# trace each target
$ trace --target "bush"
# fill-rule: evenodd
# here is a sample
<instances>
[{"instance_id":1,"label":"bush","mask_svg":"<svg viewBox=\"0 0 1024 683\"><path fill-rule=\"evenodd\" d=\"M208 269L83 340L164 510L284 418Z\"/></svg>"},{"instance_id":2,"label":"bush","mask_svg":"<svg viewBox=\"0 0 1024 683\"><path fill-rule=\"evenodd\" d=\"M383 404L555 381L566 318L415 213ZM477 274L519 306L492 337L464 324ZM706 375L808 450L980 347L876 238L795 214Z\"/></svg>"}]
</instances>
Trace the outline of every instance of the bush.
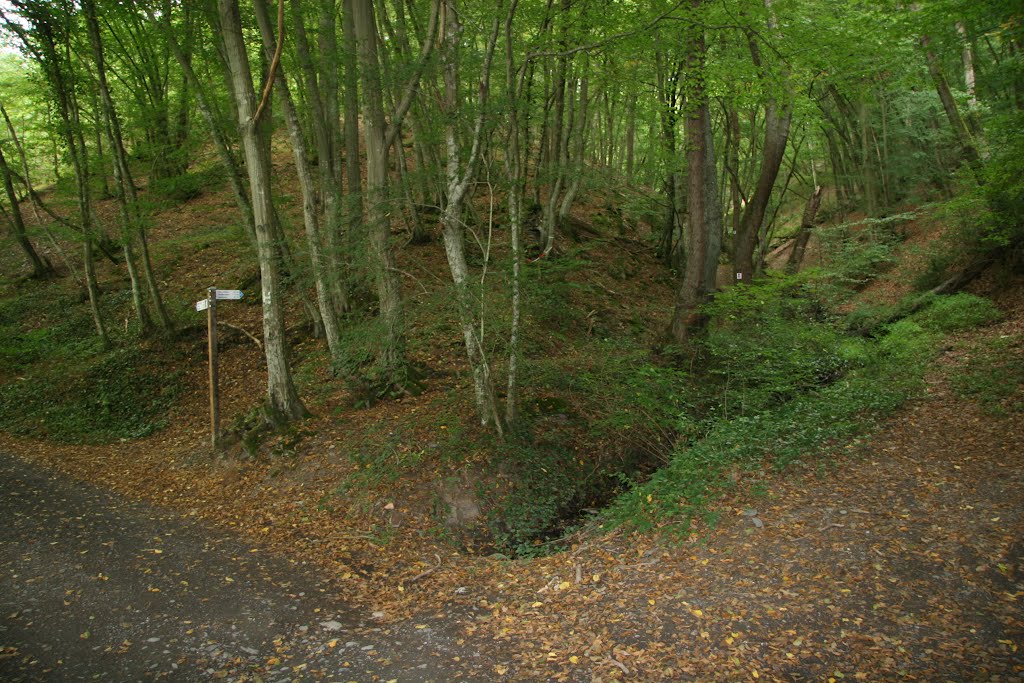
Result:
<instances>
[{"instance_id":1,"label":"bush","mask_svg":"<svg viewBox=\"0 0 1024 683\"><path fill-rule=\"evenodd\" d=\"M75 364L69 363L41 368L21 379L9 383L0 390L0 428L16 434L67 442L103 442L144 437L163 426L163 415L178 394L180 373L170 366L148 366L146 353L138 349L118 349Z\"/></svg>"},{"instance_id":2,"label":"bush","mask_svg":"<svg viewBox=\"0 0 1024 683\"><path fill-rule=\"evenodd\" d=\"M849 368L850 359L839 353L842 336L831 326L820 322L823 312L803 276L786 276L776 275L749 286L739 285L722 292L705 310L713 319L704 343L710 374L720 389L722 411L725 416L755 412L788 400L800 392L832 382Z\"/></svg>"},{"instance_id":3,"label":"bush","mask_svg":"<svg viewBox=\"0 0 1024 683\"><path fill-rule=\"evenodd\" d=\"M962 331L997 322L1003 317L998 308L988 299L963 292L954 295L936 297L929 306L914 316L915 320L926 329L936 332L947 333Z\"/></svg>"},{"instance_id":4,"label":"bush","mask_svg":"<svg viewBox=\"0 0 1024 683\"><path fill-rule=\"evenodd\" d=\"M204 193L218 188L225 178L223 170L219 166L197 172L187 172L181 175L167 178L154 178L150 181L149 190L155 197L178 203L183 203L200 196Z\"/></svg>"},{"instance_id":5,"label":"bush","mask_svg":"<svg viewBox=\"0 0 1024 683\"><path fill-rule=\"evenodd\" d=\"M732 381L757 389L746 396L771 393L779 400L762 400L755 411L753 401L740 416L713 420L704 439L691 443L679 442L668 465L620 496L606 512L606 521L612 525L628 524L645 530L660 526L687 535L695 518L708 518L708 504L731 485L730 471L738 467L758 468L768 461L780 468L808 456L818 457L841 450L854 437L867 431L907 400L922 392L926 366L933 357L944 333L990 322L998 315L990 301L967 295L938 298L925 310L886 327L880 340L842 337L825 322L802 321L801 325L810 328L796 334L793 357L805 359L795 367L785 355L785 336L763 332L795 324L783 314L790 305L784 296L785 279L759 289L755 286L722 299L713 308L719 316L733 311L734 320L759 320L763 328L757 336L765 346L768 369L750 367L756 351L738 341L709 347L735 364ZM827 369L845 371L825 383L814 383L815 375L800 369L815 359ZM1000 363L999 370L1024 381L1024 364ZM990 390L990 379L965 380L962 385L982 393ZM797 372L803 383L787 381L787 372ZM991 362L985 378L997 371ZM755 301L761 307L751 314Z\"/></svg>"}]
</instances>

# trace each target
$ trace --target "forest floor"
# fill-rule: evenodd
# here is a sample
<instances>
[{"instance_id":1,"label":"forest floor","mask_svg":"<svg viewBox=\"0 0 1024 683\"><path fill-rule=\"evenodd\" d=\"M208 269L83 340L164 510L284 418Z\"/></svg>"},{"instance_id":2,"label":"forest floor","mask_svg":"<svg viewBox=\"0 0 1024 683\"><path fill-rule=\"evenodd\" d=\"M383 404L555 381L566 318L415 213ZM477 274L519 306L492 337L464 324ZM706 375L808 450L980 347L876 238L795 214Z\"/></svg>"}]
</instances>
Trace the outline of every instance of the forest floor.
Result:
<instances>
[{"instance_id":1,"label":"forest floor","mask_svg":"<svg viewBox=\"0 0 1024 683\"><path fill-rule=\"evenodd\" d=\"M88 485L46 478L27 465L5 465L4 515L17 521L5 533L2 671L25 680L67 680L98 672L120 680L164 673L195 681L213 672L231 680L298 680L323 676L329 680L724 680L1021 680L1024 670L1024 421L1019 413L997 418L952 395L945 378L970 340L954 343L935 369L927 396L900 412L880 434L850 448L845 462L808 467L801 476L767 477L758 496L722 502L722 521L701 543L676 545L630 534L593 535L571 551L529 561L450 557L388 602L377 589L373 606L340 603L332 586L307 577L331 577L330 568L311 563L297 572L281 554L254 552L222 531L182 522ZM422 646L430 633L448 635L452 649L427 649L428 671L408 660L407 638ZM986 335L1017 335L1023 326L1019 311L1010 320L982 332ZM337 641L361 643L345 656L328 655ZM105 466L120 476L133 471L116 455ZM337 620L347 631L337 639L318 624ZM19 451L24 457L53 464L52 453ZM30 545L19 525L40 526ZM118 610L145 614L145 628ZM125 507L129 516L113 523L104 518ZM229 630L234 621L248 623L252 633ZM166 652L148 639L157 637L174 643ZM80 463L64 460L64 469L82 472ZM313 600L297 597L305 580ZM365 639L375 657L362 657ZM293 602L304 614L287 615ZM55 665L61 652L70 668Z\"/></svg>"},{"instance_id":2,"label":"forest floor","mask_svg":"<svg viewBox=\"0 0 1024 683\"><path fill-rule=\"evenodd\" d=\"M1024 416L1017 410L999 416L953 393L949 381L979 342L994 338L1019 339L1024 330L1024 289L1008 289L996 298L1009 316L1002 323L953 338L929 377L928 394L895 414L887 428L847 448L842 461L810 462L782 474L770 473L718 505L720 522L697 541L678 544L653 537L597 530L579 536L571 550L531 560L478 557L442 545L384 544L347 550L338 530L311 512L313 522L281 519L275 505L283 491L271 490L263 497L248 497L240 504L194 477L195 469L154 467L146 453L128 444L111 448L51 447L5 438L3 449L43 466L56 467L77 478L110 484L132 495L175 508L184 515L220 521L220 530L189 526L115 497L114 509L127 505L150 521L107 528L91 544L90 537L73 538L98 505L105 505L102 489L61 483L59 492L20 497L19 524L30 518L55 537L32 545L6 537L1 663L5 675L25 675L25 680L67 680L56 667L42 674L42 647L59 652L62 643L81 645L79 604L94 618L86 647L72 648L73 657L92 658L81 671L127 672L129 675L172 671L127 665L151 636L173 641L174 677L198 681L213 672L229 680L1024 680ZM144 577L167 582L171 576L157 571L155 536L184 534L197 547L231 546L221 560L244 589L236 598L259 627L226 639L222 634L190 641L202 615L215 627L218 596L227 587L218 575L215 589L206 570L186 564L194 590L177 596L142 632L115 608L87 600L92 569L109 577L101 589L114 591L114 581L123 581L127 603L145 610L150 585ZM359 636L341 636L336 641L361 643L382 661L324 654L335 639L319 626L320 613ZM292 599L297 608L311 612L275 630L282 605ZM245 549L221 529L237 529L256 550L242 570L236 567ZM37 555L44 543L68 543L74 553ZM36 465L21 465L15 477L41 487L47 478L25 472ZM148 667L159 659L155 642L138 661ZM298 599L294 579L323 601ZM421 670L414 641L432 668ZM52 581L68 583L62 603ZM5 502L13 510L12 488L5 481ZM34 630L25 621L61 626Z\"/></svg>"},{"instance_id":3,"label":"forest floor","mask_svg":"<svg viewBox=\"0 0 1024 683\"><path fill-rule=\"evenodd\" d=\"M293 329L290 339L302 395L316 415L294 433L269 440L255 458L235 447L224 457L211 457L208 444L203 323L190 306L209 284L232 289L255 274L241 228L231 226L235 210L226 193L210 193L160 212L150 235L172 304L188 323L177 339L183 394L167 415L168 427L146 438L88 447L0 435L2 494L0 513L14 521L0 538L0 677L56 681L97 676L120 680L165 676L175 680L467 680L1024 680L1024 411L995 412L955 391L952 383L979 351L1003 340L1002 352L1024 362L1024 282L976 284L1007 316L998 324L952 337L930 374L927 394L897 412L882 430L847 447L842 458L811 455L783 471L743 471L733 494L715 504L718 524L681 543L667 534L608 533L589 523L569 539L569 549L533 559L511 559L450 535L438 513L439 482L456 480L473 489L472 468L487 455L454 450L478 435L463 431L474 419L457 332L443 317L445 257L437 245L403 248L399 253L414 340L412 355L432 371L423 393L360 409L328 373L319 342ZM672 278L650 253L650 236L640 224L615 237L611 219L595 210L588 221L606 220L605 236L568 257L599 264L565 271L567 299L580 338L620 335L647 349L671 310ZM227 423L250 410L264 392L261 350L234 332L221 339L222 412ZM864 302L892 303L911 290L913 250L936 238L941 224L914 223L898 264L859 294ZM561 351L559 372L587 359L541 322L533 325L538 356ZM259 330L259 306L247 300L224 305L223 319L249 331ZM599 461L606 444L578 429L579 455ZM113 293L127 287L120 270L100 263L101 279ZM561 414L539 415L537 429L569 431ZM274 177L289 188L288 164L279 163ZM113 225L114 203L107 201L98 212ZM335 636L320 624L339 623Z\"/></svg>"}]
</instances>

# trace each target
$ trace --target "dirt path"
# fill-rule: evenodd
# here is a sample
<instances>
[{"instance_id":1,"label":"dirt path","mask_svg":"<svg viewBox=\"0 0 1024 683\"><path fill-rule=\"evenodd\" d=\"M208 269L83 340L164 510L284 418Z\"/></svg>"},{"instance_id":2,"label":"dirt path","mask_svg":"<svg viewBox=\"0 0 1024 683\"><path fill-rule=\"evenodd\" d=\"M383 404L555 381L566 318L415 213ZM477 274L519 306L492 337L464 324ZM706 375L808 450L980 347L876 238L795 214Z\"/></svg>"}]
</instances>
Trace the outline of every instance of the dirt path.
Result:
<instances>
[{"instance_id":1,"label":"dirt path","mask_svg":"<svg viewBox=\"0 0 1024 683\"><path fill-rule=\"evenodd\" d=\"M152 680L197 681L224 679L237 681L352 680L446 681L445 663L458 654L441 626L426 624L382 628L374 625L373 614L361 614L338 602L312 569L246 546L236 537L141 503L131 502L111 492L46 471L0 453L0 585L0 679L5 681Z\"/></svg>"},{"instance_id":2,"label":"dirt path","mask_svg":"<svg viewBox=\"0 0 1024 683\"><path fill-rule=\"evenodd\" d=\"M509 680L824 681L1023 681L1024 669L1024 414L994 417L952 394L937 371L927 396L899 412L883 431L853 448L837 466L809 462L763 480L764 495L751 498L749 493L718 508L723 518L705 541L665 546L637 536L595 539L567 554L535 563L527 573L504 576L505 589L493 596L494 618L475 630L499 642L519 644L520 655L500 668Z\"/></svg>"}]
</instances>

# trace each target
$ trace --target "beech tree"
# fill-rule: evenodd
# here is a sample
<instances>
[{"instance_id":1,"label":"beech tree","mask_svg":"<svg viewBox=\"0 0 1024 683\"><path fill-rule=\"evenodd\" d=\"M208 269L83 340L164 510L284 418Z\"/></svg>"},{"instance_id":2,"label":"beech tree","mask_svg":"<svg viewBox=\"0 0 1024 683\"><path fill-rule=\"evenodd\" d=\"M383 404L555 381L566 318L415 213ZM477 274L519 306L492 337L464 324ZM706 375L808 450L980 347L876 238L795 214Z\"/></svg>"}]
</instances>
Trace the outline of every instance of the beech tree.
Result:
<instances>
[{"instance_id":1,"label":"beech tree","mask_svg":"<svg viewBox=\"0 0 1024 683\"><path fill-rule=\"evenodd\" d=\"M286 352L283 299L278 260L278 251L274 244L277 233L270 181L271 168L268 141L263 138L266 129L260 126L260 117L266 110L257 104L247 52L243 37L238 0L219 0L218 5L227 62L229 66L232 89L245 156L258 250L263 318L264 353L266 357L268 381L267 417L274 422L305 417L306 410L295 389Z\"/></svg>"}]
</instances>

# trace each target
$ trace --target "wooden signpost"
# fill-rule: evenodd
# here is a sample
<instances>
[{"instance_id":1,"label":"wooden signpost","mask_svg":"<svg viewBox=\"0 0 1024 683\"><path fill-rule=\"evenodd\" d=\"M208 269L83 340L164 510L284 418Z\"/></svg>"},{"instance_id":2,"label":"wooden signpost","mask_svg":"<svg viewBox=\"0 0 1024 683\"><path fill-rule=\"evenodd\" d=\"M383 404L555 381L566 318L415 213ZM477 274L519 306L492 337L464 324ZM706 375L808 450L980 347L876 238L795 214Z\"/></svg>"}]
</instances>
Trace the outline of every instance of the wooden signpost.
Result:
<instances>
[{"instance_id":1,"label":"wooden signpost","mask_svg":"<svg viewBox=\"0 0 1024 683\"><path fill-rule=\"evenodd\" d=\"M210 407L211 431L211 444L214 450L218 450L220 446L220 427L217 326L217 300L239 300L245 295L239 290L219 290L211 286L207 290L207 297L196 302L195 307L197 311L207 310Z\"/></svg>"}]
</instances>

